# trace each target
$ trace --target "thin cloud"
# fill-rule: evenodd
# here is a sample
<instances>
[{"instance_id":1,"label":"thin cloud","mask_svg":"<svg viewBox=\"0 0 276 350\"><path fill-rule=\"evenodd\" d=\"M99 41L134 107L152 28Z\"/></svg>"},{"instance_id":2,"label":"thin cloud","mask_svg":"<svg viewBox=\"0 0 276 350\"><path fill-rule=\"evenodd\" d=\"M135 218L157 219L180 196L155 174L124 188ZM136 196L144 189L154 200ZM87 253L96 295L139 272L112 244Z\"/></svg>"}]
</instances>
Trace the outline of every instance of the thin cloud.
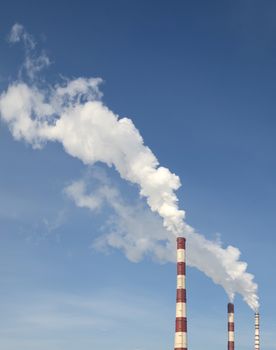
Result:
<instances>
[{"instance_id":1,"label":"thin cloud","mask_svg":"<svg viewBox=\"0 0 276 350\"><path fill-rule=\"evenodd\" d=\"M24 47L24 54L25 56L23 64L19 72L19 79L24 79L24 73L29 80L34 80L36 76L39 72L51 64L50 60L46 53L42 51L39 54L36 50L36 43L33 37L26 31L25 27L18 23L13 25L13 26L9 34L7 39L9 43L14 44L22 42Z\"/></svg>"}]
</instances>

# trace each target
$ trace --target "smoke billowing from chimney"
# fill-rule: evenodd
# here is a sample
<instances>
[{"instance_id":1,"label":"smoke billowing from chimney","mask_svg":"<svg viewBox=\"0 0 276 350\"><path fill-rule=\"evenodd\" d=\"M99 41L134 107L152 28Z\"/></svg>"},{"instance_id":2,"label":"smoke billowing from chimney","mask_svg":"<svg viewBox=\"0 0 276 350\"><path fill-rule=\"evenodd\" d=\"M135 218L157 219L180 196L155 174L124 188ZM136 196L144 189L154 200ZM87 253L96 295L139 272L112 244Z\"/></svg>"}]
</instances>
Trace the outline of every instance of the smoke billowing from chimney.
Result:
<instances>
[{"instance_id":1,"label":"smoke billowing from chimney","mask_svg":"<svg viewBox=\"0 0 276 350\"><path fill-rule=\"evenodd\" d=\"M0 97L0 114L2 119L8 126L15 140L23 140L29 143L35 148L40 148L49 141L61 143L68 154L79 159L85 164L93 164L97 162L101 162L115 168L123 179L139 186L141 196L145 198L151 210L161 216L163 220L164 227L175 235L185 235L190 241L190 256L188 262L202 271L216 283L222 286L231 298L238 292L251 307L256 310L258 306L257 286L253 281L253 275L246 272L247 264L239 261L240 251L230 246L224 249L218 243L209 241L199 234L194 235L195 231L192 227L185 223L185 212L178 207L178 199L175 192L181 185L179 177L166 168L160 165L152 151L146 146L139 132L130 118L121 118L110 110L102 101L99 86L102 80L98 78L81 78L65 81L61 84L43 87L43 82L38 80L37 73L51 62L43 55L35 56L35 43L33 39L21 25L16 24L12 29L10 37L11 42L23 42L25 49L25 61L18 80L12 82ZM193 256L193 251L199 252L200 258Z\"/></svg>"}]
</instances>

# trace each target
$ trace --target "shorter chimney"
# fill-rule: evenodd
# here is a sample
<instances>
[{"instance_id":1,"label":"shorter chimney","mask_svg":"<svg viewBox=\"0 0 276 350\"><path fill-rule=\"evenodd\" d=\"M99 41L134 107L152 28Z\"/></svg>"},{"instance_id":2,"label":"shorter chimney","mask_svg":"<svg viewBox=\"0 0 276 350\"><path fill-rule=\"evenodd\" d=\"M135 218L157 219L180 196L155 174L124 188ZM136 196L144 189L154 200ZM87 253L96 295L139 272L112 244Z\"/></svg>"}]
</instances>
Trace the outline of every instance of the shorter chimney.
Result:
<instances>
[{"instance_id":1,"label":"shorter chimney","mask_svg":"<svg viewBox=\"0 0 276 350\"><path fill-rule=\"evenodd\" d=\"M234 304L232 303L228 303L228 350L234 350Z\"/></svg>"},{"instance_id":2,"label":"shorter chimney","mask_svg":"<svg viewBox=\"0 0 276 350\"><path fill-rule=\"evenodd\" d=\"M259 319L259 314L257 311L255 314L255 350L259 350L260 348L260 341L259 337L260 339L259 326L260 328Z\"/></svg>"},{"instance_id":3,"label":"shorter chimney","mask_svg":"<svg viewBox=\"0 0 276 350\"><path fill-rule=\"evenodd\" d=\"M187 345L187 328L186 305L186 251L185 247L186 241L184 237L177 237L177 280L176 303L176 314L175 333L175 337L174 350L187 350L188 346Z\"/></svg>"}]
</instances>

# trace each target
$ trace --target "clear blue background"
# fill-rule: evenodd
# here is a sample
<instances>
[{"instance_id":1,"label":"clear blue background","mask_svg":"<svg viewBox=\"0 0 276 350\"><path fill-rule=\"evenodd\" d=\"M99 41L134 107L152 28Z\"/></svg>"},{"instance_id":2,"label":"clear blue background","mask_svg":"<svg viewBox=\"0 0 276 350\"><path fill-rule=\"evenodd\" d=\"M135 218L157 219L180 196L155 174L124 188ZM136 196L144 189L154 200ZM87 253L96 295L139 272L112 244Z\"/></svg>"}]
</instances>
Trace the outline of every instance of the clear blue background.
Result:
<instances>
[{"instance_id":1,"label":"clear blue background","mask_svg":"<svg viewBox=\"0 0 276 350\"><path fill-rule=\"evenodd\" d=\"M272 1L121 1L18 1L0 1L0 87L2 92L14 78L23 57L22 48L8 45L6 38L13 24L18 22L24 25L50 57L53 63L46 73L48 81L56 81L58 74L69 77L90 76L103 78L104 102L119 115L131 117L149 146L163 164L180 176L183 186L179 192L180 204L187 212L187 221L211 240L220 232L223 243L239 247L259 285L262 322L261 348L268 350L273 349L276 329L275 308L275 187L276 43L276 3ZM0 137L0 309L0 347L6 350L69 350L78 349L108 350L162 350L173 348L175 301L175 266L171 264L159 265L148 259L138 264L130 263L119 250L105 255L91 249L91 241L101 233L100 229L105 221L105 214L93 215L86 210L77 208L62 193L63 187L84 173L85 167L77 160L67 156L59 145L49 144L41 151L33 151L30 146L13 141L5 125L1 124ZM218 350L226 346L226 294L196 269L187 269L189 347L194 350L205 348ZM236 302L236 348L253 349L253 313L238 296Z\"/></svg>"}]
</instances>

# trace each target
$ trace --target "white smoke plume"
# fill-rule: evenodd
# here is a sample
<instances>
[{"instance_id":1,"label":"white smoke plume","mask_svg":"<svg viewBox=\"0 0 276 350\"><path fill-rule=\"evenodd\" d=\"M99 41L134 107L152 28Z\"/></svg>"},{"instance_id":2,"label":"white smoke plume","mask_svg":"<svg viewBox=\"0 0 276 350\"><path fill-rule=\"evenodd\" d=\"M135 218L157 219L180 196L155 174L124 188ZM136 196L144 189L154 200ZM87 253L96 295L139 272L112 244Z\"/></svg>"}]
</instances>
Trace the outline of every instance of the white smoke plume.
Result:
<instances>
[{"instance_id":1,"label":"white smoke plume","mask_svg":"<svg viewBox=\"0 0 276 350\"><path fill-rule=\"evenodd\" d=\"M61 84L43 87L34 80L34 76L45 64L39 62L50 62L38 55L32 60L32 39L22 26L16 24L11 31L10 42L23 41L26 52L24 67L29 83L24 82L21 77L8 86L7 90L0 95L0 114L2 119L8 126L15 140L23 140L29 143L35 148L40 148L49 141L61 143L68 154L79 159L85 164L91 165L100 162L116 169L122 178L139 186L141 196L145 198L151 210L162 217L164 228L175 235L185 235L189 240L189 264L196 267L213 279L215 283L221 284L231 298L236 292L240 293L248 304L254 309L258 308L257 286L253 281L253 276L246 272L247 265L239 260L240 253L238 249L230 246L224 249L216 243L208 241L202 236L195 233L193 228L184 222L185 215L184 211L178 208L178 200L175 192L180 186L179 177L172 173L166 168L161 166L151 150L146 146L139 132L129 118L121 118L105 106L101 99L101 93L99 89L100 78L81 78L65 81ZM93 208L99 206L92 197L85 195L85 188L80 183L74 189L84 196L73 197L78 205ZM164 257L173 250L175 237L166 233L166 244L163 250L164 259L172 260ZM144 232L149 242L159 240L150 232ZM100 201L106 200L107 196L103 194ZM144 245L137 239L137 245L141 244L142 251ZM126 251L122 243L117 245ZM28 60L33 63L27 65ZM121 239L127 238L124 234ZM205 259L201 258L204 252Z\"/></svg>"},{"instance_id":2,"label":"white smoke plume","mask_svg":"<svg viewBox=\"0 0 276 350\"><path fill-rule=\"evenodd\" d=\"M161 262L175 262L175 237L168 232L162 225L160 218L149 210L140 202L135 204L126 202L117 186L113 184L102 169L97 168L81 179L73 182L65 188L66 194L72 199L78 207L87 208L93 212L98 212L105 204L114 210L114 215L110 217L105 228L108 232L98 238L94 244L95 248L102 248L109 246L122 250L130 261L138 262L145 256L150 256ZM206 239L189 225L184 224L187 243L187 264L202 271L216 283L223 287L232 301L235 293L240 293L249 306L254 309L258 309L257 286L253 281L254 276L246 272L247 264L239 260L241 251L231 245L224 249L219 241L211 241ZM94 189L90 189L90 183L94 183Z\"/></svg>"}]
</instances>

